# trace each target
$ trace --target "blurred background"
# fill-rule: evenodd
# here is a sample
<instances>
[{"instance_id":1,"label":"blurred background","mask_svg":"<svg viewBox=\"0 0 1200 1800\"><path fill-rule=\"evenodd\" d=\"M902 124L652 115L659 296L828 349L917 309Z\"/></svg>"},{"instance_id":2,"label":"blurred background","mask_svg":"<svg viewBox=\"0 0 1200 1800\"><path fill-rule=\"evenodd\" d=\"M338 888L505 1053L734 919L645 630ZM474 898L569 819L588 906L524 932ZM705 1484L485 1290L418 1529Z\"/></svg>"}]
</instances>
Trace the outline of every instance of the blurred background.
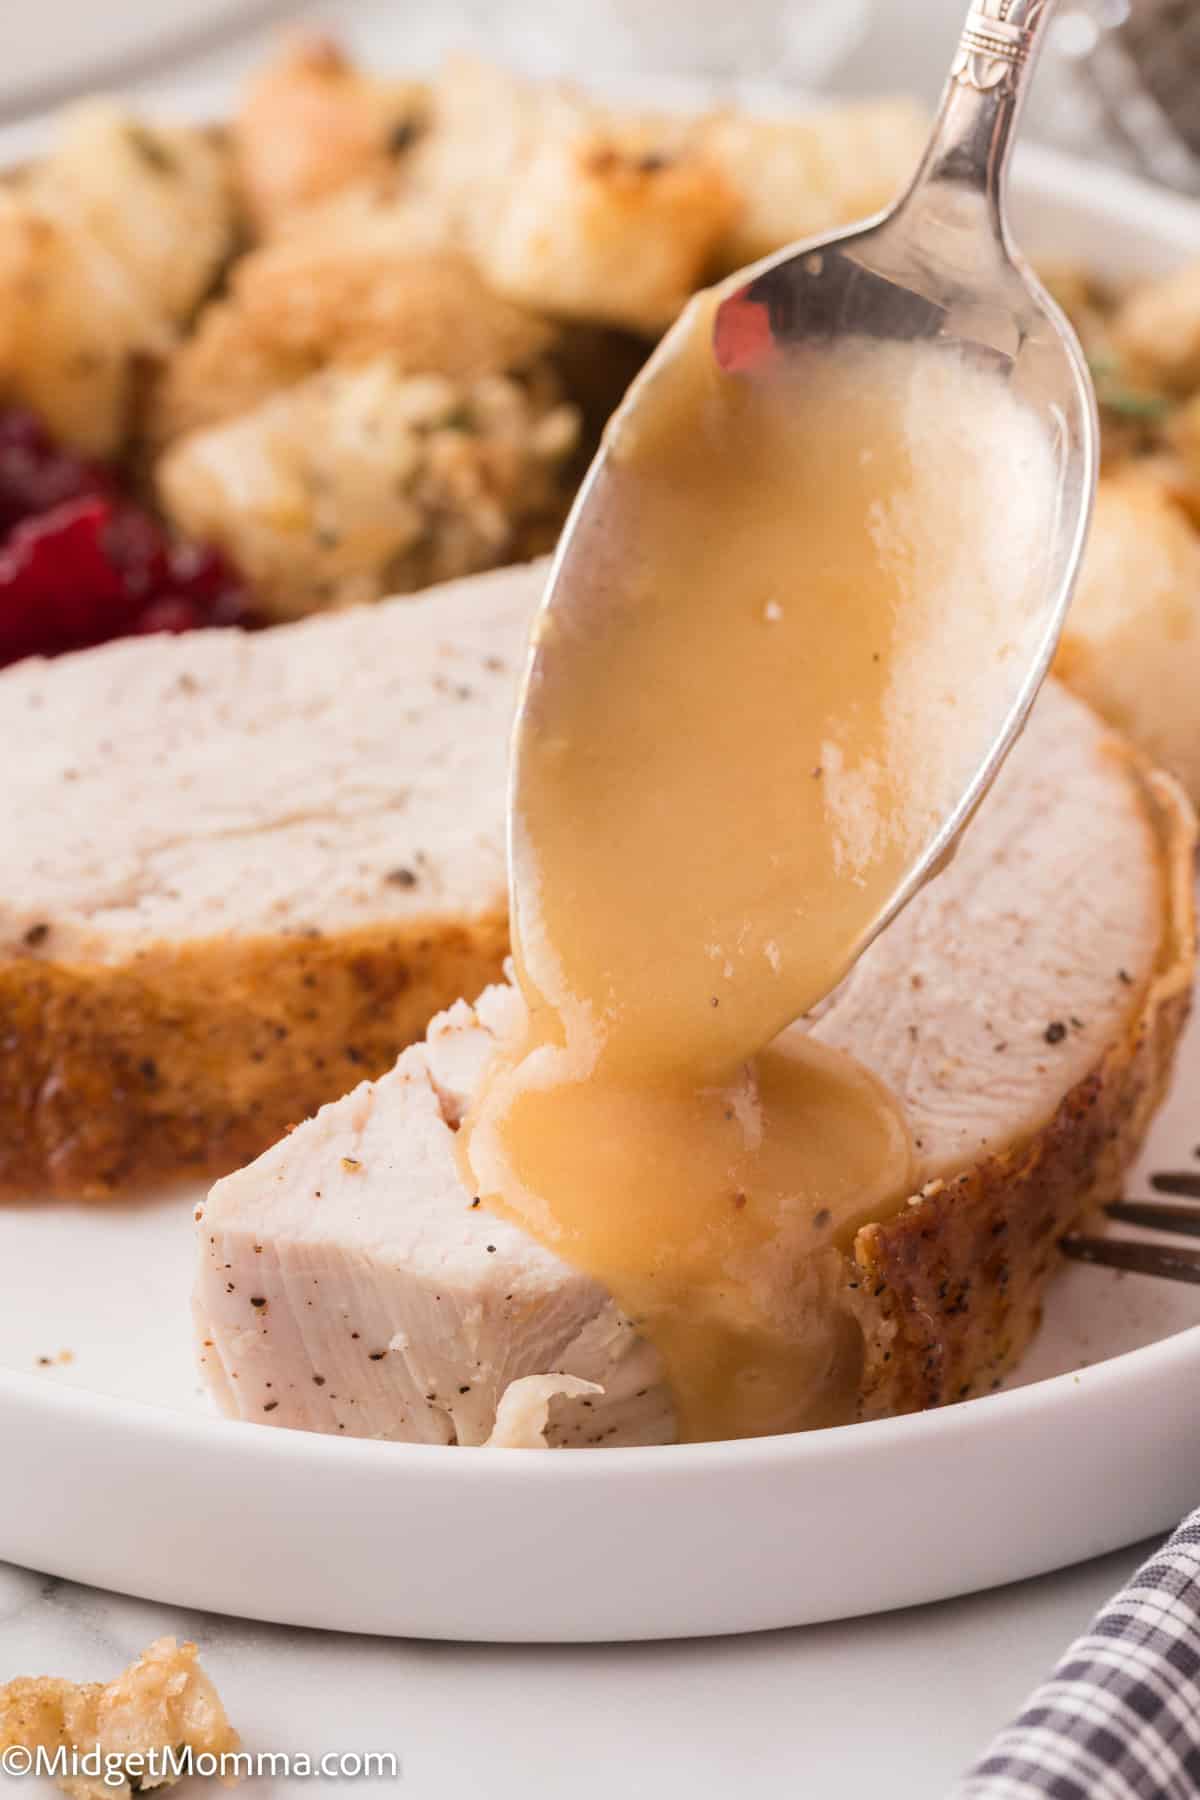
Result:
<instances>
[{"instance_id":1,"label":"blurred background","mask_svg":"<svg viewBox=\"0 0 1200 1800\"><path fill-rule=\"evenodd\" d=\"M404 0L326 0L319 6L284 0L51 0L19 8L9 0L0 81L0 145L22 149L38 141L38 112L75 91L104 84L161 95L176 106L213 107L287 22L330 25L362 51L402 68L427 66L451 48L469 46L536 72L583 75L606 84L653 78L658 86L702 84L715 92L759 90L772 102L800 92L867 93L906 90L934 100L965 11L965 0ZM1092 155L1105 156L1189 191L1200 192L1200 10L1194 0L1061 0L1032 106L1032 135Z\"/></svg>"}]
</instances>

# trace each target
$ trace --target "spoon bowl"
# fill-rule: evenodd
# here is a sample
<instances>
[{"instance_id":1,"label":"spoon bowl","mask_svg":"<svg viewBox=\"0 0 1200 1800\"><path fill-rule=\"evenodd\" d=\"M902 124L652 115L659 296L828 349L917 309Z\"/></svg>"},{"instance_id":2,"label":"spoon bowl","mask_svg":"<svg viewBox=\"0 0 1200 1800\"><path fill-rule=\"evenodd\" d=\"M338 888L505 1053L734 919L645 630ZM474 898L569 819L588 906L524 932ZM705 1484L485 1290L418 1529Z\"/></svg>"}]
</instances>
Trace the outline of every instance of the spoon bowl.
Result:
<instances>
[{"instance_id":1,"label":"spoon bowl","mask_svg":"<svg viewBox=\"0 0 1200 1800\"><path fill-rule=\"evenodd\" d=\"M1017 118L1054 0L983 0L970 11L925 155L907 192L892 209L860 226L784 250L727 281L712 300L711 366L719 377L746 377L761 387L811 357L852 342L874 346L922 344L959 366L965 390L977 368L996 378L1039 427L1049 451L1049 529L1032 600L1024 603L1019 658L1008 666L1000 711L988 710L988 735L954 792L852 944L851 962L945 861L1024 724L1057 647L1084 547L1096 481L1099 430L1088 367L1071 327L1012 244L1004 210L1006 171ZM537 625L516 723L509 814L513 911L519 930L536 877L526 865L528 836L517 823L535 801L526 775L530 751L553 708L546 701L578 686L606 626L603 613L617 576L594 572L618 561L605 502L626 441L653 410L646 403L694 326L685 318L663 342L615 416L562 537ZM979 512L992 512L992 534L1006 495L994 488L996 506L981 498Z\"/></svg>"},{"instance_id":2,"label":"spoon bowl","mask_svg":"<svg viewBox=\"0 0 1200 1800\"><path fill-rule=\"evenodd\" d=\"M734 280L716 312L712 347L717 364L730 374L767 368L773 360L849 337L879 341L927 340L994 370L1041 421L1053 449L1057 480L1052 552L1046 563L1040 639L991 751L877 927L881 929L950 853L1019 733L1052 661L1066 618L1090 523L1098 466L1099 430L1092 379L1075 331L1011 240L1006 207L1006 176L1014 129L1053 0L986 0L969 15L928 147L909 190L890 210L848 232L837 232L770 256Z\"/></svg>"}]
</instances>

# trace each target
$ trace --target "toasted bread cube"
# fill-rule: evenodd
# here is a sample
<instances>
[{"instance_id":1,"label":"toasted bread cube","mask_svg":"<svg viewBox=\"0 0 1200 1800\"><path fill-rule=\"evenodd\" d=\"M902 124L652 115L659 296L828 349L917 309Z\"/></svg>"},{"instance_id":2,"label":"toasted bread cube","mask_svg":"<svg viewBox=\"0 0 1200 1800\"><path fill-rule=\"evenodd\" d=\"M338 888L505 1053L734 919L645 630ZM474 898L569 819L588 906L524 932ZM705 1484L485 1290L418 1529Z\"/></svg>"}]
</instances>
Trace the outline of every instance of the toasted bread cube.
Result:
<instances>
[{"instance_id":1,"label":"toasted bread cube","mask_svg":"<svg viewBox=\"0 0 1200 1800\"><path fill-rule=\"evenodd\" d=\"M206 307L194 331L172 350L161 371L148 408L147 428L151 440L160 445L248 412L272 395L315 371L315 360L265 340L250 327L241 309L223 299Z\"/></svg>"},{"instance_id":2,"label":"toasted bread cube","mask_svg":"<svg viewBox=\"0 0 1200 1800\"><path fill-rule=\"evenodd\" d=\"M22 182L0 191L0 394L40 413L55 436L91 455L119 453L132 427L141 364L163 359L231 248L234 214L224 157L204 133L189 128L151 129L113 103L93 100L69 111L59 147Z\"/></svg>"},{"instance_id":3,"label":"toasted bread cube","mask_svg":"<svg viewBox=\"0 0 1200 1800\"><path fill-rule=\"evenodd\" d=\"M901 98L840 105L796 119L758 119L731 113L716 116L702 127L699 142L740 198L740 208L720 243L720 261L725 268L734 269L793 242L829 231L879 211L896 197L913 174L929 128L924 112L916 103Z\"/></svg>"},{"instance_id":4,"label":"toasted bread cube","mask_svg":"<svg viewBox=\"0 0 1200 1800\"><path fill-rule=\"evenodd\" d=\"M58 144L31 180L31 194L68 224L84 230L109 252L152 310L172 324L185 323L209 289L233 245L235 214L228 156L209 133L189 126L148 125L115 102L96 98L80 102L64 112Z\"/></svg>"},{"instance_id":5,"label":"toasted bread cube","mask_svg":"<svg viewBox=\"0 0 1200 1800\"><path fill-rule=\"evenodd\" d=\"M675 316L690 293L706 278L717 244L735 216L737 197L712 161L690 141L688 129L669 120L616 116L565 87L529 83L473 61L459 58L449 66L435 89L436 127L419 161L417 188L442 200L490 285L507 297L553 314L657 333Z\"/></svg>"},{"instance_id":6,"label":"toasted bread cube","mask_svg":"<svg viewBox=\"0 0 1200 1800\"><path fill-rule=\"evenodd\" d=\"M157 473L160 496L169 516L186 535L220 543L254 584L257 600L276 618L295 617L319 608L372 599L494 566L522 548L522 529L545 514L559 521L567 499L561 469L576 440L577 418L551 387L540 393L501 376L465 384L434 376L411 376L386 357L351 368L329 368L274 396L237 420L183 437L161 459Z\"/></svg>"},{"instance_id":7,"label":"toasted bread cube","mask_svg":"<svg viewBox=\"0 0 1200 1800\"><path fill-rule=\"evenodd\" d=\"M1141 380L1187 394L1200 383L1200 263L1192 264L1163 279L1134 287L1115 314L1112 333L1114 344Z\"/></svg>"},{"instance_id":8,"label":"toasted bread cube","mask_svg":"<svg viewBox=\"0 0 1200 1800\"><path fill-rule=\"evenodd\" d=\"M398 167L420 137L425 125L426 92L421 84L407 81L382 82L358 71L332 38L317 35L296 42L250 86L234 123L233 140L239 184L252 222L263 234L275 230L290 212L313 203L364 176Z\"/></svg>"},{"instance_id":9,"label":"toasted bread cube","mask_svg":"<svg viewBox=\"0 0 1200 1800\"><path fill-rule=\"evenodd\" d=\"M1200 539L1164 484L1132 468L1100 483L1090 541L1056 665L1062 678L1114 725L1127 732L1153 760L1178 775L1195 801L1200 801L1200 724L1195 701L1200 688Z\"/></svg>"},{"instance_id":10,"label":"toasted bread cube","mask_svg":"<svg viewBox=\"0 0 1200 1800\"><path fill-rule=\"evenodd\" d=\"M139 357L165 354L170 342L169 330L121 266L97 240L71 222L51 215L19 189L0 189L0 394L39 413L56 437L90 455L109 455L121 448L130 424L135 366Z\"/></svg>"},{"instance_id":11,"label":"toasted bread cube","mask_svg":"<svg viewBox=\"0 0 1200 1800\"><path fill-rule=\"evenodd\" d=\"M355 233L320 229L271 244L245 258L236 272L233 294L250 331L288 354L311 357L318 362L362 360L385 352L406 372L470 379L528 368L550 349L556 334L548 320L495 294L485 284L472 261L459 250L410 247L395 241L384 218L373 228L368 214Z\"/></svg>"},{"instance_id":12,"label":"toasted bread cube","mask_svg":"<svg viewBox=\"0 0 1200 1800\"><path fill-rule=\"evenodd\" d=\"M184 1751L216 1758L238 1751L241 1739L230 1724L217 1691L199 1664L196 1645L164 1637L151 1644L141 1657L110 1684L78 1684L50 1677L17 1678L0 1688L0 1749L21 1748L53 1754L61 1747L83 1754L100 1752L100 1773L57 1778L57 1784L74 1800L125 1800L140 1789L172 1784L178 1777L149 1766L139 1768L136 1760ZM130 1764L125 1780L118 1779L120 1761Z\"/></svg>"}]
</instances>

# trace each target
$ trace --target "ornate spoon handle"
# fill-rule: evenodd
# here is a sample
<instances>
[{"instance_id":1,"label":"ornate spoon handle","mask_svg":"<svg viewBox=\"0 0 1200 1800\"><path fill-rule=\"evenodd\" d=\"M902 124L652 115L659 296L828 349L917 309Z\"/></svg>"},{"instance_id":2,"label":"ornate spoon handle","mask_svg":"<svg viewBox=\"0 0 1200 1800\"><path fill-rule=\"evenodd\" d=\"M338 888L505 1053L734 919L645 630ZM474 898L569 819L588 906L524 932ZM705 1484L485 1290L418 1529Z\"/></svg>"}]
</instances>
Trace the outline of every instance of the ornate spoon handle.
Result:
<instances>
[{"instance_id":1,"label":"ornate spoon handle","mask_svg":"<svg viewBox=\"0 0 1200 1800\"><path fill-rule=\"evenodd\" d=\"M910 193L910 204L929 183L953 183L985 194L997 212L1015 126L1056 0L976 0L968 14L943 96L931 141Z\"/></svg>"}]
</instances>

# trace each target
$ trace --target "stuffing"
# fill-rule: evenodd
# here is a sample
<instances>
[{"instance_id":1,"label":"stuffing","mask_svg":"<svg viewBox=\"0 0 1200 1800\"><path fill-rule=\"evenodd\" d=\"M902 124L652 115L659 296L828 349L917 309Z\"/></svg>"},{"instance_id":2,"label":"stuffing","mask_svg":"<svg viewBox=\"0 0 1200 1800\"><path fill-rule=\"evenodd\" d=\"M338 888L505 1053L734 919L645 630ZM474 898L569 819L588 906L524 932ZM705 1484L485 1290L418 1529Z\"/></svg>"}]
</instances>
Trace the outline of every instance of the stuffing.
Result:
<instances>
[{"instance_id":1,"label":"stuffing","mask_svg":"<svg viewBox=\"0 0 1200 1800\"><path fill-rule=\"evenodd\" d=\"M150 409L150 434L159 443L249 410L271 394L332 363L359 363L385 353L401 373L438 375L465 380L529 370L548 352L558 335L549 323L488 291L470 260L457 251L426 251L393 241L386 216L378 229L349 233L321 225L253 251L236 265L228 298L206 309L195 332L174 351L162 373Z\"/></svg>"},{"instance_id":2,"label":"stuffing","mask_svg":"<svg viewBox=\"0 0 1200 1800\"><path fill-rule=\"evenodd\" d=\"M793 119L757 119L726 112L701 123L696 141L738 197L739 206L718 245L720 267L730 271L802 238L824 233L878 211L895 199L914 171L928 134L928 119L919 105L905 99L886 99L839 106Z\"/></svg>"},{"instance_id":3,"label":"stuffing","mask_svg":"<svg viewBox=\"0 0 1200 1800\"><path fill-rule=\"evenodd\" d=\"M1056 664L1056 672L1106 719L1129 735L1153 760L1179 776L1194 799L1200 802L1200 731L1194 698L1200 690L1200 539L1162 481L1133 463L1124 472L1101 481L1088 549Z\"/></svg>"},{"instance_id":4,"label":"stuffing","mask_svg":"<svg viewBox=\"0 0 1200 1800\"><path fill-rule=\"evenodd\" d=\"M56 146L31 176L27 189L35 201L65 223L77 225L108 251L155 313L174 325L185 323L207 293L234 245L235 211L228 155L209 132L185 126L149 126L112 101L90 98L65 110Z\"/></svg>"},{"instance_id":5,"label":"stuffing","mask_svg":"<svg viewBox=\"0 0 1200 1800\"><path fill-rule=\"evenodd\" d=\"M252 84L226 138L203 128L148 126L110 100L72 106L51 155L0 188L0 402L29 406L60 441L91 456L127 457L140 480L150 462L172 523L223 545L278 618L464 574L548 545L587 453L652 342L696 287L728 269L878 209L902 189L918 157L926 126L918 106L895 98L838 105L793 119L621 113L564 85L529 81L466 58L453 59L433 83L375 79L320 36L294 45ZM1078 326L1096 378L1103 422L1104 488L1096 539L1063 658L1096 685L1114 615L1101 600L1134 512L1149 522L1155 572L1147 617L1191 580L1181 521L1200 522L1200 267L1116 297L1078 267L1057 268L1047 280ZM1138 676L1137 665L1113 675L1112 707ZM248 251L240 223L247 213L261 236Z\"/></svg>"},{"instance_id":6,"label":"stuffing","mask_svg":"<svg viewBox=\"0 0 1200 1800\"><path fill-rule=\"evenodd\" d=\"M415 159L412 178L415 199L444 207L448 231L474 256L488 284L510 299L556 315L656 333L668 323L709 271L717 245L735 217L738 198L714 164L691 143L688 128L678 122L613 114L564 86L530 83L470 59L450 63L433 90L435 127Z\"/></svg>"},{"instance_id":7,"label":"stuffing","mask_svg":"<svg viewBox=\"0 0 1200 1800\"><path fill-rule=\"evenodd\" d=\"M180 327L209 287L232 244L233 210L222 155L203 133L188 129L152 130L114 104L97 100L69 110L58 148L24 179L0 190L0 399L25 405L40 414L56 437L90 455L112 456L125 447L147 367L167 354Z\"/></svg>"},{"instance_id":8,"label":"stuffing","mask_svg":"<svg viewBox=\"0 0 1200 1800\"><path fill-rule=\"evenodd\" d=\"M173 349L160 368L146 406L146 430L152 443L160 446L186 433L228 420L260 404L266 397L314 372L313 358L291 352L251 331L239 306L223 299L205 308L193 333Z\"/></svg>"},{"instance_id":9,"label":"stuffing","mask_svg":"<svg viewBox=\"0 0 1200 1800\"><path fill-rule=\"evenodd\" d=\"M1200 394L1196 394L1173 409L1164 426L1164 435L1173 464L1175 498L1186 507L1194 525L1200 528Z\"/></svg>"},{"instance_id":10,"label":"stuffing","mask_svg":"<svg viewBox=\"0 0 1200 1800\"><path fill-rule=\"evenodd\" d=\"M1150 385L1158 384L1176 393L1186 393L1200 385L1200 264L1192 264L1169 276L1134 288L1118 308L1112 324L1113 341L1134 372Z\"/></svg>"},{"instance_id":11,"label":"stuffing","mask_svg":"<svg viewBox=\"0 0 1200 1800\"><path fill-rule=\"evenodd\" d=\"M726 114L702 121L615 112L562 85L533 83L464 57L450 62L430 91L428 130L398 175L376 158L357 183L345 172L323 192L358 190L349 206L390 211L402 231L416 221L442 245L465 248L495 291L535 309L654 334L673 319L686 297L717 268L729 268L793 240L876 210L896 193L915 164L926 130L921 108L904 101L873 102L821 112L799 121L749 121ZM275 212L273 229L289 231L297 218Z\"/></svg>"},{"instance_id":12,"label":"stuffing","mask_svg":"<svg viewBox=\"0 0 1200 1800\"><path fill-rule=\"evenodd\" d=\"M141 361L167 353L170 329L122 268L91 234L50 214L20 188L0 189L0 399L37 411L57 439L90 455L109 456L122 448L131 422Z\"/></svg>"},{"instance_id":13,"label":"stuffing","mask_svg":"<svg viewBox=\"0 0 1200 1800\"><path fill-rule=\"evenodd\" d=\"M138 1768L137 1759L168 1751L217 1756L236 1752L241 1741L229 1722L217 1692L198 1662L196 1645L162 1637L112 1683L79 1685L50 1677L18 1678L0 1687L0 1749L21 1748L101 1753L101 1773L94 1775L65 1776L56 1782L73 1800L127 1800L131 1794L178 1779L169 1773L161 1783L149 1767Z\"/></svg>"},{"instance_id":14,"label":"stuffing","mask_svg":"<svg viewBox=\"0 0 1200 1800\"><path fill-rule=\"evenodd\" d=\"M408 372L384 356L356 367L332 367L301 381L229 423L192 433L171 446L157 465L157 489L168 516L186 535L218 543L255 585L258 603L273 618L297 617L317 608L375 599L496 565L544 547L545 534L561 522L569 495L564 471L578 438L578 418L547 371L525 383L495 374L470 383Z\"/></svg>"},{"instance_id":15,"label":"stuffing","mask_svg":"<svg viewBox=\"0 0 1200 1800\"><path fill-rule=\"evenodd\" d=\"M455 250L399 252L363 233L359 238L296 238L257 252L242 261L234 286L235 299L251 332L289 354L308 355L319 361L359 360L380 353L389 353L407 373L427 372L466 379L528 367L548 350L556 335L547 321L488 290L470 259Z\"/></svg>"},{"instance_id":16,"label":"stuffing","mask_svg":"<svg viewBox=\"0 0 1200 1800\"><path fill-rule=\"evenodd\" d=\"M1038 259L1037 276L1053 299L1064 312L1074 329L1086 354L1113 359L1110 323L1116 300L1105 284L1097 281L1091 272L1074 263L1048 259Z\"/></svg>"},{"instance_id":17,"label":"stuffing","mask_svg":"<svg viewBox=\"0 0 1200 1800\"><path fill-rule=\"evenodd\" d=\"M426 123L426 92L421 84L409 81L381 81L360 73L331 38L313 37L297 42L255 80L243 100L232 129L238 183L250 218L260 232L271 232L292 209L303 207L364 176L397 169L420 138Z\"/></svg>"}]
</instances>

